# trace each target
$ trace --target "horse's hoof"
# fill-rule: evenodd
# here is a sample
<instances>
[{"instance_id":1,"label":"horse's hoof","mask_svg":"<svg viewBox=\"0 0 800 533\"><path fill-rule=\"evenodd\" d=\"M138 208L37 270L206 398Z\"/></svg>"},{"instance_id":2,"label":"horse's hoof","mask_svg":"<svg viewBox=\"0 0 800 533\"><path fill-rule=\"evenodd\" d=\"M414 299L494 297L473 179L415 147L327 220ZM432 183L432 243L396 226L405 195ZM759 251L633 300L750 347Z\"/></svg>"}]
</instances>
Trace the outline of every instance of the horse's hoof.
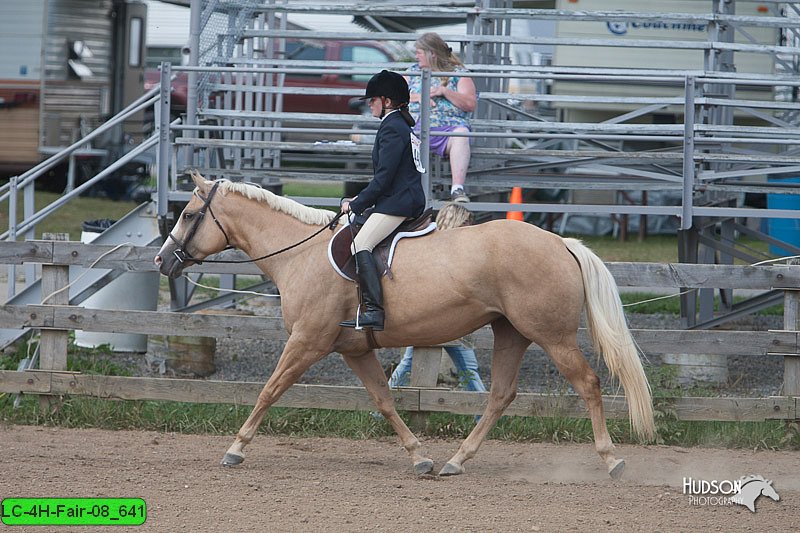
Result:
<instances>
[{"instance_id":1,"label":"horse's hoof","mask_svg":"<svg viewBox=\"0 0 800 533\"><path fill-rule=\"evenodd\" d=\"M420 476L428 474L432 472L434 464L432 460L428 459L425 459L414 464L414 471L417 476Z\"/></svg>"},{"instance_id":2,"label":"horse's hoof","mask_svg":"<svg viewBox=\"0 0 800 533\"><path fill-rule=\"evenodd\" d=\"M445 465L439 473L439 476L450 476L463 474L465 471L463 467L449 462L445 464Z\"/></svg>"},{"instance_id":3,"label":"horse's hoof","mask_svg":"<svg viewBox=\"0 0 800 533\"><path fill-rule=\"evenodd\" d=\"M226 453L221 462L219 463L223 466L230 467L240 464L244 461L244 456L237 455L230 453Z\"/></svg>"},{"instance_id":4,"label":"horse's hoof","mask_svg":"<svg viewBox=\"0 0 800 533\"><path fill-rule=\"evenodd\" d=\"M621 479L624 470L625 464L624 460L617 460L615 465L609 470L609 474L613 480L617 481Z\"/></svg>"}]
</instances>

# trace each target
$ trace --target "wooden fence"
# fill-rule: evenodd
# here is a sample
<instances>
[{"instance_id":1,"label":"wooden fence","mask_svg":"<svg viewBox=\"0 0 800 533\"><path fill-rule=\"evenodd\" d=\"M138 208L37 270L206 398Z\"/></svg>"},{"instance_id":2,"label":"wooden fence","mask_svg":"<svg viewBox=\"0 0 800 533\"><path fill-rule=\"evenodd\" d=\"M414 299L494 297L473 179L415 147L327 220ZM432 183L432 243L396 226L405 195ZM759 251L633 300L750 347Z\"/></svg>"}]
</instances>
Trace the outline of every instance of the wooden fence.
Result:
<instances>
[{"instance_id":1,"label":"wooden fence","mask_svg":"<svg viewBox=\"0 0 800 533\"><path fill-rule=\"evenodd\" d=\"M253 404L264 384L259 383L140 377L93 376L65 371L69 330L79 329L102 332L205 336L220 339L237 337L287 339L278 307L263 316L98 310L66 305L66 290L50 305L0 305L0 328L13 329L35 328L41 330L40 370L0 372L0 392L51 395L67 394L130 400L163 400L203 403ZM784 291L784 329L771 331L685 330L632 330L635 339L645 354L711 354L784 358L783 395L763 398L721 397L678 397L658 399L658 406L675 414L681 420L759 421L768 419L797 420L800 395L800 327L800 266L746 266L642 263L608 263L619 286L688 288L780 289ZM154 271L155 247L113 246L51 241L0 242L0 264L42 263L42 293L46 295L68 284L68 266L94 267L130 272ZM399 409L414 413L441 411L465 414L481 414L488 394L435 388L440 348L415 351L413 376L416 386L393 391ZM365 390L360 387L295 385L279 400L278 406L356 410L374 409ZM520 393L508 410L509 415L586 417L582 401L574 395ZM253 265L223 265L205 264L190 270L211 273L261 274ZM622 396L604 396L604 404L609 417L627 418L627 407ZM477 348L491 347L491 331L484 327L472 335ZM586 331L579 332L585 341Z\"/></svg>"}]
</instances>

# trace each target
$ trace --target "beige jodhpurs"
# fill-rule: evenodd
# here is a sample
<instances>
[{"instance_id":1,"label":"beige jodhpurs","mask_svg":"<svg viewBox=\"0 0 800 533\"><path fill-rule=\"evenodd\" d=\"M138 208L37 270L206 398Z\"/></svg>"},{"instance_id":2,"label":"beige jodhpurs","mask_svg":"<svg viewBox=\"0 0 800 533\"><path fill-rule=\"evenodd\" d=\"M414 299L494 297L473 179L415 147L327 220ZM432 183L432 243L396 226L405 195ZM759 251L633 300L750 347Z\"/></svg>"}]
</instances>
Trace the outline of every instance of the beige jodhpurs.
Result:
<instances>
[{"instance_id":1,"label":"beige jodhpurs","mask_svg":"<svg viewBox=\"0 0 800 533\"><path fill-rule=\"evenodd\" d=\"M352 247L353 254L362 251L372 251L374 247L395 230L407 217L390 215L379 213L372 213L368 218L354 240Z\"/></svg>"}]
</instances>

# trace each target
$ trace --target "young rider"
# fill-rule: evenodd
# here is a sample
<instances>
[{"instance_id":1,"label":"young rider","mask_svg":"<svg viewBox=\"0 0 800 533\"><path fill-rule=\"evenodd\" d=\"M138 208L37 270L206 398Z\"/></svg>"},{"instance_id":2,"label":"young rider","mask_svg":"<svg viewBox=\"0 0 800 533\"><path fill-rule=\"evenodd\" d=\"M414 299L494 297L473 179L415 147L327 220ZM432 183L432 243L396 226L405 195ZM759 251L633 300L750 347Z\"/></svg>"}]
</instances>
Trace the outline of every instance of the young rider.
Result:
<instances>
[{"instance_id":1,"label":"young rider","mask_svg":"<svg viewBox=\"0 0 800 533\"><path fill-rule=\"evenodd\" d=\"M426 201L412 146L412 128L415 122L408 111L409 95L408 84L400 74L384 70L369 79L364 98L368 102L372 115L382 121L375 138L372 154L374 176L368 185L355 198L342 200L341 212L361 215L371 207L368 217L354 240L352 249L355 256L357 275L363 298L363 308L357 319L341 322L342 327L363 327L381 331L384 327L384 313L380 274L372 256L373 248L396 229L404 220L422 215Z\"/></svg>"}]
</instances>

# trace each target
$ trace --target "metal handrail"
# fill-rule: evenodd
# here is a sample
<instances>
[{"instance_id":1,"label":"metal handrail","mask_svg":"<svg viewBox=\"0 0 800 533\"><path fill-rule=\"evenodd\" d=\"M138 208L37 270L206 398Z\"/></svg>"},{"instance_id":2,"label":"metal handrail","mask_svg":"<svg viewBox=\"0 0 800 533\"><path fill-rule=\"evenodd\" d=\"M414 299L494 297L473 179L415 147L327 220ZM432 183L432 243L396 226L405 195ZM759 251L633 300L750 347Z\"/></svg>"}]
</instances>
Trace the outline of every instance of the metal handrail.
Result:
<instances>
[{"instance_id":1,"label":"metal handrail","mask_svg":"<svg viewBox=\"0 0 800 533\"><path fill-rule=\"evenodd\" d=\"M157 134L150 137L135 148L126 154L89 180L74 189L68 193L63 195L50 204L34 214L16 227L16 234L23 233L33 227L45 218L71 200L110 174L123 166L136 157L156 144L158 140ZM0 235L0 240L4 240L8 238L12 232L8 231Z\"/></svg>"},{"instance_id":2,"label":"metal handrail","mask_svg":"<svg viewBox=\"0 0 800 533\"><path fill-rule=\"evenodd\" d=\"M153 104L158 100L158 96L154 96L158 91L160 87L154 87L133 102L121 112L110 119L81 139L27 171L18 177L19 180L18 187L23 187L51 168L85 144L115 126L121 123L132 115ZM3 195L0 199L1 202L7 196Z\"/></svg>"}]
</instances>

